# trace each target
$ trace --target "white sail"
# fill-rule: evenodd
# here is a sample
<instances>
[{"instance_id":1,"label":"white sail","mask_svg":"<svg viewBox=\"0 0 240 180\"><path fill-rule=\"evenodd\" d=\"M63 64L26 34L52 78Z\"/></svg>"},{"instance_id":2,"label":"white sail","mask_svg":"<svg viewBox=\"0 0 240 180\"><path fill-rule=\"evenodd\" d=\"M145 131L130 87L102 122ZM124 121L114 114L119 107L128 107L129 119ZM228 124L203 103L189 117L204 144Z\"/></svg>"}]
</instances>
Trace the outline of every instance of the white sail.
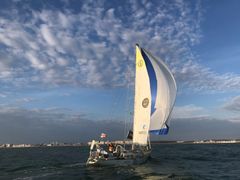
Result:
<instances>
[{"instance_id":1,"label":"white sail","mask_svg":"<svg viewBox=\"0 0 240 180\"><path fill-rule=\"evenodd\" d=\"M148 52L145 49L141 48L137 44L136 51L136 65L135 88L134 116L133 135L133 143L135 144L146 145L148 138L148 132L160 135L163 134L167 134L169 129L168 122L175 100L176 96L177 88L175 80L172 74L164 62L155 58Z\"/></svg>"},{"instance_id":2,"label":"white sail","mask_svg":"<svg viewBox=\"0 0 240 180\"><path fill-rule=\"evenodd\" d=\"M151 103L151 98L150 83L148 74L146 64L141 52L141 48L138 46L136 46L136 62L135 83L135 94L134 109L134 113L133 134L133 142L134 144L145 145L147 144L149 127L150 123Z\"/></svg>"},{"instance_id":3,"label":"white sail","mask_svg":"<svg viewBox=\"0 0 240 180\"><path fill-rule=\"evenodd\" d=\"M174 78L171 72L166 65L162 60L158 60L154 57L148 52L146 50L142 49L142 54L146 63L150 82L151 96L151 116L149 132L152 133L160 135L163 134L167 134L169 128L168 121L175 101L177 89L176 83Z\"/></svg>"}]
</instances>

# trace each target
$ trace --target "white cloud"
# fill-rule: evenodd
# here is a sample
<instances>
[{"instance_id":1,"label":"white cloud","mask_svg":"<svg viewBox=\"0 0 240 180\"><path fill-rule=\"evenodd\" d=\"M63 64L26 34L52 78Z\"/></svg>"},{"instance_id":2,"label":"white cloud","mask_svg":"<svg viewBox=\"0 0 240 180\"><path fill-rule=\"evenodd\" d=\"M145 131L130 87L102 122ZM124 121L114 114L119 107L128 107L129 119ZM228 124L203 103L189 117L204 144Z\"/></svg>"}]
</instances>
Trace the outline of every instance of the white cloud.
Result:
<instances>
[{"instance_id":1,"label":"white cloud","mask_svg":"<svg viewBox=\"0 0 240 180\"><path fill-rule=\"evenodd\" d=\"M0 72L0 78L4 79L5 78L9 77L13 74L12 73L11 71L2 71L4 72Z\"/></svg>"},{"instance_id":2,"label":"white cloud","mask_svg":"<svg viewBox=\"0 0 240 180\"><path fill-rule=\"evenodd\" d=\"M6 94L0 93L0 97L2 98L6 98L8 96Z\"/></svg>"},{"instance_id":3,"label":"white cloud","mask_svg":"<svg viewBox=\"0 0 240 180\"><path fill-rule=\"evenodd\" d=\"M178 106L176 106L174 107L172 117L176 119L187 118L199 118L208 117L209 115L207 113L206 109L205 109L202 107L191 104L190 105Z\"/></svg>"},{"instance_id":4,"label":"white cloud","mask_svg":"<svg viewBox=\"0 0 240 180\"><path fill-rule=\"evenodd\" d=\"M84 3L79 12L73 12L71 8L65 8L64 10L48 9L43 8L39 11L33 9L26 14L20 13L20 9L15 9L14 12L6 11L6 16L2 15L0 22L0 45L1 59L7 68L4 75L1 71L0 78L1 82L27 87L33 83L43 84L48 86L66 84L72 85L97 87L102 86L120 86L124 85L129 81L133 81L134 70L134 46L136 42L148 49L155 55L164 59L173 71L177 79L179 87L194 89L199 92L222 91L235 90L239 89L240 77L238 74L218 74L196 62L196 57L191 49L195 45L200 42L201 36L200 24L202 17L202 11L200 2L193 3L184 1L158 2L147 2L133 1L124 3L120 6L116 7L112 7L110 2L89 2ZM1 57L8 57L8 62ZM108 9L103 5L109 3ZM126 75L129 80L125 80ZM130 78L127 74L131 74Z\"/></svg>"},{"instance_id":5,"label":"white cloud","mask_svg":"<svg viewBox=\"0 0 240 180\"><path fill-rule=\"evenodd\" d=\"M42 70L46 69L46 65L41 62L41 60L39 60L36 54L34 53L36 52L32 52L30 51L26 53L26 56L27 58L30 62L32 67L36 68L37 69Z\"/></svg>"},{"instance_id":6,"label":"white cloud","mask_svg":"<svg viewBox=\"0 0 240 180\"><path fill-rule=\"evenodd\" d=\"M175 71L175 74L179 82L181 82L181 85L190 89L196 89L194 90L200 92L211 93L216 91L225 92L223 91L235 90L235 91L239 89L240 87L240 75L231 73L219 74L212 71L208 68L201 65L197 63L192 61L189 61L183 64L181 69Z\"/></svg>"},{"instance_id":7,"label":"white cloud","mask_svg":"<svg viewBox=\"0 0 240 180\"><path fill-rule=\"evenodd\" d=\"M57 64L61 66L65 66L68 65L68 61L60 57L57 59Z\"/></svg>"},{"instance_id":8,"label":"white cloud","mask_svg":"<svg viewBox=\"0 0 240 180\"><path fill-rule=\"evenodd\" d=\"M144 8L138 14L132 13L136 7L141 5L137 2L132 2L128 8L130 21L125 23L126 18L122 19L121 16L125 16L119 8L112 8L106 9L102 6L102 2L97 3L85 3L79 13L72 13L70 9L65 9L64 12L56 10L46 10L36 11L32 10L32 14L27 14L31 17L30 22L24 21L23 24L24 15L19 15L17 10L15 13L8 13L9 17L3 17L2 24L6 24L4 27L4 34L0 32L0 37L3 37L2 43L8 47L9 52L13 54L11 58L15 61L20 54L21 59L18 65L22 67L23 63L28 71L24 74L20 75L27 80L33 80L54 85L63 83L72 84L78 84L82 86L104 86L102 85L115 86L122 85L126 82L124 78L129 67L125 65L130 63L130 67L133 68L134 58L134 43L141 42L146 46L153 46L148 43L152 39L156 41L162 39L157 36L166 36L167 31L164 33L160 33L164 30L159 29L159 23L157 21L152 21L153 26L144 26L143 23L161 13L165 16L171 16L168 7L164 13L159 7L157 11L144 15ZM23 60L24 56L30 63L30 67L26 67ZM39 77L28 78L24 76L33 76L33 73ZM151 4L150 1L146 7L150 8ZM13 37L12 28L16 33ZM116 13L122 14L117 18ZM175 21L174 16L172 16L172 21ZM169 22L166 26L171 27ZM155 50L159 49L159 44ZM19 74L14 75L19 76Z\"/></svg>"},{"instance_id":9,"label":"white cloud","mask_svg":"<svg viewBox=\"0 0 240 180\"><path fill-rule=\"evenodd\" d=\"M46 24L42 24L40 28L41 34L46 42L49 44L47 45L53 46L57 45L56 39L53 35L53 34L50 29Z\"/></svg>"},{"instance_id":10,"label":"white cloud","mask_svg":"<svg viewBox=\"0 0 240 180\"><path fill-rule=\"evenodd\" d=\"M224 106L223 104L223 109L234 112L240 112L240 96L235 96L237 97L234 97L231 99L225 102Z\"/></svg>"},{"instance_id":11,"label":"white cloud","mask_svg":"<svg viewBox=\"0 0 240 180\"><path fill-rule=\"evenodd\" d=\"M5 109L10 110L8 109L8 106L13 108L14 106L14 110L16 106L17 108L17 106L30 103L34 101L38 101L36 99L29 97L25 97L21 98L15 99L13 103L5 106L7 107L7 108Z\"/></svg>"}]
</instances>

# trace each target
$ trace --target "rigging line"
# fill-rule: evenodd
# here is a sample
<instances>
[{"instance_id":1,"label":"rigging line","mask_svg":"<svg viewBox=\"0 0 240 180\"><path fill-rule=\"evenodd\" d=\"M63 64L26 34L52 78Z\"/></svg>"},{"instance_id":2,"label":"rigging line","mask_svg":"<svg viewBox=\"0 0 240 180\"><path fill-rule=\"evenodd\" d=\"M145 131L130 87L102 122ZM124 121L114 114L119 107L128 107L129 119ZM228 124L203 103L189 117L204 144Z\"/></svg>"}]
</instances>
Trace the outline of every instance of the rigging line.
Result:
<instances>
[{"instance_id":1,"label":"rigging line","mask_svg":"<svg viewBox=\"0 0 240 180\"><path fill-rule=\"evenodd\" d=\"M132 118L131 110L132 112L133 108L131 105L132 96L130 95L132 95L131 91L131 87L129 85L128 94L129 94L128 97L129 97L128 100L128 114L127 112L128 118L127 116L128 120L127 125L128 130L132 129L131 128Z\"/></svg>"},{"instance_id":2,"label":"rigging line","mask_svg":"<svg viewBox=\"0 0 240 180\"><path fill-rule=\"evenodd\" d=\"M124 124L123 137L124 141L126 139L125 134L126 136L126 127L127 129L126 124L127 122L126 121L127 117L126 119L126 111L125 113L126 109L125 109L124 113L125 112L124 120ZM126 93L126 97L128 94L129 93ZM126 107L126 106L125 105L125 107Z\"/></svg>"},{"instance_id":3,"label":"rigging line","mask_svg":"<svg viewBox=\"0 0 240 180\"><path fill-rule=\"evenodd\" d=\"M127 83L126 96L125 101L126 99L125 104L125 109L126 107L125 111L125 115L124 120L125 118L124 125L124 130L123 139L126 140L127 138L126 139L127 131L127 126L128 112L128 107L129 109L128 105L129 91L129 71L128 73L129 68L129 64L128 63L127 69L127 73L126 75L127 79Z\"/></svg>"},{"instance_id":4,"label":"rigging line","mask_svg":"<svg viewBox=\"0 0 240 180\"><path fill-rule=\"evenodd\" d=\"M128 107L127 116L128 114L127 120L128 118L127 127L129 131L131 128L131 122L133 121L131 121L133 117L132 118L132 113L131 112L133 108L132 106L131 108L131 102L132 98L131 94L132 96L132 91L131 93L132 89L130 87L129 85L128 92L128 97L130 98L126 99L129 101L127 103Z\"/></svg>"},{"instance_id":5,"label":"rigging line","mask_svg":"<svg viewBox=\"0 0 240 180\"><path fill-rule=\"evenodd\" d=\"M131 129L132 129L133 123L134 106L134 98L135 92L134 94L135 88L133 85L130 85L129 90L129 95L130 93L128 101L129 109L129 117L128 128ZM133 77L132 78L133 80ZM135 80L135 77L134 78Z\"/></svg>"},{"instance_id":6,"label":"rigging line","mask_svg":"<svg viewBox=\"0 0 240 180\"><path fill-rule=\"evenodd\" d=\"M130 69L131 71L130 64L128 64L127 67L127 72L126 76L127 80L126 97L126 104L125 108L126 106L125 113L126 111L125 116L125 120L124 135L124 139L127 140L127 136L128 132L131 128L131 126L130 128L132 120L131 115L131 109L132 111L131 102L131 98L132 92L131 85L130 81L131 83L131 76Z\"/></svg>"}]
</instances>

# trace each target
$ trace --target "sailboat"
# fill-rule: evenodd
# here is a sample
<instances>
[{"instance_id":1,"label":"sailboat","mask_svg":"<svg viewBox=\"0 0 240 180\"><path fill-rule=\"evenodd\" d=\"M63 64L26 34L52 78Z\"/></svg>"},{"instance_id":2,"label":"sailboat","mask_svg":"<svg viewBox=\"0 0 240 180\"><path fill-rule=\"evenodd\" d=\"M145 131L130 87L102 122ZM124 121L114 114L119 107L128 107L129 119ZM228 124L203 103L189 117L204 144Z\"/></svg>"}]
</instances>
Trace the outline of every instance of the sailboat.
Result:
<instances>
[{"instance_id":1,"label":"sailboat","mask_svg":"<svg viewBox=\"0 0 240 180\"><path fill-rule=\"evenodd\" d=\"M167 66L162 60L158 60L148 51L136 44L136 54L135 77L135 87L134 110L133 120L132 143L129 149L121 144L114 145L108 150L101 147L98 141L93 140L90 147L89 157L86 164L89 165L130 165L143 163L147 161L151 154L150 134L161 135L168 134L170 117L175 101L177 89L176 82L173 75Z\"/></svg>"}]
</instances>

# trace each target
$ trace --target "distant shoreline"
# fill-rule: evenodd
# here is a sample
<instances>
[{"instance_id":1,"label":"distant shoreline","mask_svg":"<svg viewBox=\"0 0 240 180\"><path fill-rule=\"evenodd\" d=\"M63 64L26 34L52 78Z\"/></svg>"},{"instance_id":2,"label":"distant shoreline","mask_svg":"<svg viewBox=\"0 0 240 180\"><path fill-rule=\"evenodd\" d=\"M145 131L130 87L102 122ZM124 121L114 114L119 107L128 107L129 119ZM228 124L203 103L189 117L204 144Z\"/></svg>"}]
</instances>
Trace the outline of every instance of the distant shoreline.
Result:
<instances>
[{"instance_id":1,"label":"distant shoreline","mask_svg":"<svg viewBox=\"0 0 240 180\"><path fill-rule=\"evenodd\" d=\"M155 144L233 144L240 143L240 139L236 139L232 140L228 139L219 139L215 140L203 140L187 141L153 141L150 143Z\"/></svg>"},{"instance_id":2,"label":"distant shoreline","mask_svg":"<svg viewBox=\"0 0 240 180\"><path fill-rule=\"evenodd\" d=\"M11 148L24 148L41 147L76 147L89 146L91 142L85 143L60 143L54 142L56 143L40 144L0 144L0 149ZM157 144L240 144L240 139L231 140L227 139L219 139L217 140L208 140L190 141L151 141L151 143L152 145ZM132 142L130 141L99 141L100 144L107 144L110 142L118 144L132 144Z\"/></svg>"}]
</instances>

